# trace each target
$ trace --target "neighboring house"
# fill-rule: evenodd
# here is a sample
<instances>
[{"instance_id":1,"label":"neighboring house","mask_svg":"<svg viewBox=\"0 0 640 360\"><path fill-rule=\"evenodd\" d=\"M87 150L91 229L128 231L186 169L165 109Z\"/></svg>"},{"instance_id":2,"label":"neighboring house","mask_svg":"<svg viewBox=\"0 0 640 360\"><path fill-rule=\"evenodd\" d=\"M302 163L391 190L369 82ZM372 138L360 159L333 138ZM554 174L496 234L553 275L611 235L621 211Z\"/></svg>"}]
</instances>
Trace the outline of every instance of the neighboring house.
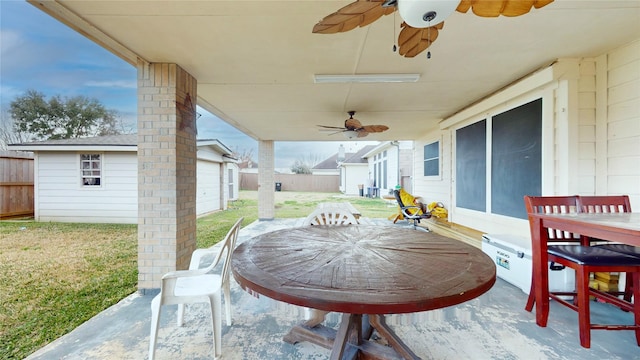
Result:
<instances>
[{"instance_id":1,"label":"neighboring house","mask_svg":"<svg viewBox=\"0 0 640 360\"><path fill-rule=\"evenodd\" d=\"M10 150L34 152L34 209L36 221L49 221L91 223L138 223L138 187L137 134L58 140L52 140L9 145ZM197 163L197 187L196 214L200 215L227 208L227 201L238 198L238 167L230 149L217 140L198 140Z\"/></svg>"},{"instance_id":2,"label":"neighboring house","mask_svg":"<svg viewBox=\"0 0 640 360\"><path fill-rule=\"evenodd\" d=\"M378 197L382 195L391 194L397 185L401 185L407 192L412 193L413 155L413 141L388 141L382 143L362 155L368 159L368 167L369 181L367 187L373 187Z\"/></svg>"},{"instance_id":3,"label":"neighboring house","mask_svg":"<svg viewBox=\"0 0 640 360\"><path fill-rule=\"evenodd\" d=\"M346 153L343 145L340 145L338 152L314 166L311 170L313 175L339 175L340 179L339 190L346 195L360 195L360 187L364 187L366 195L366 188L370 178L367 159L364 155L376 146L374 145L368 145L354 153Z\"/></svg>"},{"instance_id":4,"label":"neighboring house","mask_svg":"<svg viewBox=\"0 0 640 360\"><path fill-rule=\"evenodd\" d=\"M345 159L339 163L340 177L340 190L347 195L358 195L362 186L364 195L367 195L367 188L371 178L371 175L368 164L368 160L365 155L375 147L375 145L367 145L355 153L349 154L345 154Z\"/></svg>"},{"instance_id":5,"label":"neighboring house","mask_svg":"<svg viewBox=\"0 0 640 360\"><path fill-rule=\"evenodd\" d=\"M341 154L337 153L322 161L311 168L312 175L340 175L340 171L338 167L340 162L339 159L340 155ZM340 145L340 146L343 150L345 148Z\"/></svg>"},{"instance_id":6,"label":"neighboring house","mask_svg":"<svg viewBox=\"0 0 640 360\"><path fill-rule=\"evenodd\" d=\"M519 235L528 238L529 226L523 200L523 195L606 195L629 194L633 210L640 208L640 85L640 40L593 58L562 59L479 101L471 104L463 110L440 122L440 127L415 140L414 191L429 201L442 201L448 210L449 221L486 233Z\"/></svg>"}]
</instances>

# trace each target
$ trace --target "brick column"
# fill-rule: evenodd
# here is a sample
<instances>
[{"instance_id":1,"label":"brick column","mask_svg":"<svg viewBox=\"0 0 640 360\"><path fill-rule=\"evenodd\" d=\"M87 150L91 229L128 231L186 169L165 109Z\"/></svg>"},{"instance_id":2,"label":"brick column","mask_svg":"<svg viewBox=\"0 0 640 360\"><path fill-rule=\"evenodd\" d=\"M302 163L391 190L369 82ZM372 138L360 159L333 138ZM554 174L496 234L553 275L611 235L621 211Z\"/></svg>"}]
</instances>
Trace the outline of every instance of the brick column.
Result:
<instances>
[{"instance_id":1,"label":"brick column","mask_svg":"<svg viewBox=\"0 0 640 360\"><path fill-rule=\"evenodd\" d=\"M258 141L259 164L258 177L258 218L261 220L270 220L274 219L275 211L275 166L274 143L273 141Z\"/></svg>"},{"instance_id":2,"label":"brick column","mask_svg":"<svg viewBox=\"0 0 640 360\"><path fill-rule=\"evenodd\" d=\"M159 63L151 64L139 61L138 66L138 274L138 290L143 294L150 290L160 288L161 278L166 272L188 268L190 257L196 245L196 151L195 102L197 98L197 80L175 64Z\"/></svg>"}]
</instances>

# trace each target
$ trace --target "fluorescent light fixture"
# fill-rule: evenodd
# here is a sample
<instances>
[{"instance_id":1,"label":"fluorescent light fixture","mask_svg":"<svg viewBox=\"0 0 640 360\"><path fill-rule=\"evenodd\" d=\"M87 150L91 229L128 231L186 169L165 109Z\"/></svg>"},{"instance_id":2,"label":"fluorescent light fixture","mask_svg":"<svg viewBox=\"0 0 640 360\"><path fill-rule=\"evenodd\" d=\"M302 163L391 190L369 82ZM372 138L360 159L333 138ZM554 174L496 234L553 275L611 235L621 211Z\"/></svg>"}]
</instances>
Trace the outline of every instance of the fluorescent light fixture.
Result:
<instances>
[{"instance_id":1,"label":"fluorescent light fixture","mask_svg":"<svg viewBox=\"0 0 640 360\"><path fill-rule=\"evenodd\" d=\"M386 83L409 82L416 82L420 79L420 74L357 74L355 75L314 75L314 82L317 83Z\"/></svg>"}]
</instances>

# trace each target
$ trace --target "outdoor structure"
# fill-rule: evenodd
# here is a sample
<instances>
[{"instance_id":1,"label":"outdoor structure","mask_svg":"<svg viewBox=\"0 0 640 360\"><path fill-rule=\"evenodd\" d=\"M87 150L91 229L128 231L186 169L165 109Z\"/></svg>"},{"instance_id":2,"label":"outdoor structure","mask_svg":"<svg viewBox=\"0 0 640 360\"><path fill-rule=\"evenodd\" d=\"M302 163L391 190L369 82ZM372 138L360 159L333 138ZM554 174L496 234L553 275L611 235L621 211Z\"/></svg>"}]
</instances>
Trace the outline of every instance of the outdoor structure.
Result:
<instances>
[{"instance_id":1,"label":"outdoor structure","mask_svg":"<svg viewBox=\"0 0 640 360\"><path fill-rule=\"evenodd\" d=\"M386 141L374 147L362 155L368 159L368 179L373 182L377 190L378 196L387 195L392 195L394 190L397 185L401 186L408 192L412 192L413 162L414 156L418 156L418 154L414 154L413 141Z\"/></svg>"},{"instance_id":2,"label":"outdoor structure","mask_svg":"<svg viewBox=\"0 0 640 360\"><path fill-rule=\"evenodd\" d=\"M369 25L333 35L312 34L315 23L350 2L232 2L206 1L183 3L168 1L145 5L135 1L103 2L31 1L34 5L138 68L138 184L140 261L140 290L159 288L161 275L173 269L184 269L195 246L195 165L196 161L195 102L259 142L259 219L274 219L274 142L279 141L327 141L327 135L318 131L317 124L342 126L348 111L355 110L361 123L386 125L390 129L355 139L378 141L414 141L413 192L430 201L442 201L449 212L449 221L483 232L498 232L529 236L522 195L582 194L589 195L629 194L633 208L640 208L640 174L638 170L640 134L640 1L556 1L518 17L479 18L471 11L454 12L429 48L430 57L406 58L391 50L398 14L384 16Z\"/></svg>"},{"instance_id":3,"label":"outdoor structure","mask_svg":"<svg viewBox=\"0 0 640 360\"><path fill-rule=\"evenodd\" d=\"M360 187L366 188L371 178L370 172L368 166L368 159L364 155L376 146L374 145L367 145L356 152L347 152L341 143L337 153L317 164L312 169L313 175L339 175L339 191L347 195L360 195Z\"/></svg>"},{"instance_id":4,"label":"outdoor structure","mask_svg":"<svg viewBox=\"0 0 640 360\"><path fill-rule=\"evenodd\" d=\"M411 179L413 174L413 141L387 141L374 145L368 145L353 153L346 153L342 144L336 154L318 164L312 169L314 174L329 174L338 173L340 177L340 191L347 195L360 195L360 188L364 196L373 196L378 197L392 192L396 185L400 184L406 189L412 189Z\"/></svg>"},{"instance_id":5,"label":"outdoor structure","mask_svg":"<svg viewBox=\"0 0 640 360\"><path fill-rule=\"evenodd\" d=\"M103 223L137 223L138 215L137 134L44 141L9 145L9 149L33 152L35 164L34 169L34 203L35 221ZM198 140L196 215L200 215L219 210L226 209L228 200L235 200L238 196L238 170L230 150L217 140Z\"/></svg>"},{"instance_id":6,"label":"outdoor structure","mask_svg":"<svg viewBox=\"0 0 640 360\"><path fill-rule=\"evenodd\" d=\"M355 153L345 154L344 160L338 163L338 168L340 172L340 190L347 195L360 195L360 187L363 187L363 195L367 195L367 190L372 178L370 168L370 160L365 155L376 146L372 145L366 145Z\"/></svg>"},{"instance_id":7,"label":"outdoor structure","mask_svg":"<svg viewBox=\"0 0 640 360\"><path fill-rule=\"evenodd\" d=\"M315 165L311 169L312 175L340 175L340 172L338 168L339 162L345 158L339 160L339 153L336 153L331 156ZM346 155L343 150L343 156ZM342 149L344 150L344 148L341 144Z\"/></svg>"}]
</instances>

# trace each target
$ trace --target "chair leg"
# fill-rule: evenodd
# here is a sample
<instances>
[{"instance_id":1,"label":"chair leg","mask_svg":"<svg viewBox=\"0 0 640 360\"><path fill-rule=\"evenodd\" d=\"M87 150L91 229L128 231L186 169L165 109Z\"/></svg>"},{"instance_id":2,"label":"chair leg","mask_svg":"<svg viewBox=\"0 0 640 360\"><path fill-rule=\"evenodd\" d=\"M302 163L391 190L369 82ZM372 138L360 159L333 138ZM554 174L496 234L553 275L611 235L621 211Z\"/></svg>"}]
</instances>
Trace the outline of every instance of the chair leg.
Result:
<instances>
[{"instance_id":1,"label":"chair leg","mask_svg":"<svg viewBox=\"0 0 640 360\"><path fill-rule=\"evenodd\" d=\"M177 325L178 327L182 327L183 326L184 312L185 304L178 304L177 313Z\"/></svg>"},{"instance_id":2,"label":"chair leg","mask_svg":"<svg viewBox=\"0 0 640 360\"><path fill-rule=\"evenodd\" d=\"M631 302L631 298L634 292L633 284L634 280L633 278L634 274L635 273L629 272L628 272L624 275L626 275L625 282L625 286L623 299L628 302Z\"/></svg>"},{"instance_id":3,"label":"chair leg","mask_svg":"<svg viewBox=\"0 0 640 360\"><path fill-rule=\"evenodd\" d=\"M232 324L231 309L231 300L230 289L230 285L228 281L226 281L223 285L224 296L225 308L226 322L227 326L231 326Z\"/></svg>"},{"instance_id":4,"label":"chair leg","mask_svg":"<svg viewBox=\"0 0 640 360\"><path fill-rule=\"evenodd\" d=\"M582 269L576 271L576 291L577 289L576 301L578 309L579 335L581 347L590 348L590 331L591 327L590 318L589 289L589 273Z\"/></svg>"},{"instance_id":5,"label":"chair leg","mask_svg":"<svg viewBox=\"0 0 640 360\"><path fill-rule=\"evenodd\" d=\"M530 312L532 311L535 304L535 283L533 277L532 278L531 283L530 290L525 308L526 311Z\"/></svg>"},{"instance_id":6,"label":"chair leg","mask_svg":"<svg viewBox=\"0 0 640 360\"><path fill-rule=\"evenodd\" d=\"M209 297L210 306L211 306L212 325L213 331L214 359L216 360L221 357L221 342L222 322L221 318L222 314L222 309L221 311L222 304L221 293L217 292Z\"/></svg>"},{"instance_id":7,"label":"chair leg","mask_svg":"<svg viewBox=\"0 0 640 360\"><path fill-rule=\"evenodd\" d=\"M635 334L637 344L640 346L640 272L633 273L627 273L627 283L631 284L633 296L634 325L636 325Z\"/></svg>"},{"instance_id":8,"label":"chair leg","mask_svg":"<svg viewBox=\"0 0 640 360\"><path fill-rule=\"evenodd\" d=\"M155 350L159 325L161 305L160 302L160 294L152 299L151 306L151 322L150 331L149 356L149 360L153 360L155 356Z\"/></svg>"}]
</instances>

